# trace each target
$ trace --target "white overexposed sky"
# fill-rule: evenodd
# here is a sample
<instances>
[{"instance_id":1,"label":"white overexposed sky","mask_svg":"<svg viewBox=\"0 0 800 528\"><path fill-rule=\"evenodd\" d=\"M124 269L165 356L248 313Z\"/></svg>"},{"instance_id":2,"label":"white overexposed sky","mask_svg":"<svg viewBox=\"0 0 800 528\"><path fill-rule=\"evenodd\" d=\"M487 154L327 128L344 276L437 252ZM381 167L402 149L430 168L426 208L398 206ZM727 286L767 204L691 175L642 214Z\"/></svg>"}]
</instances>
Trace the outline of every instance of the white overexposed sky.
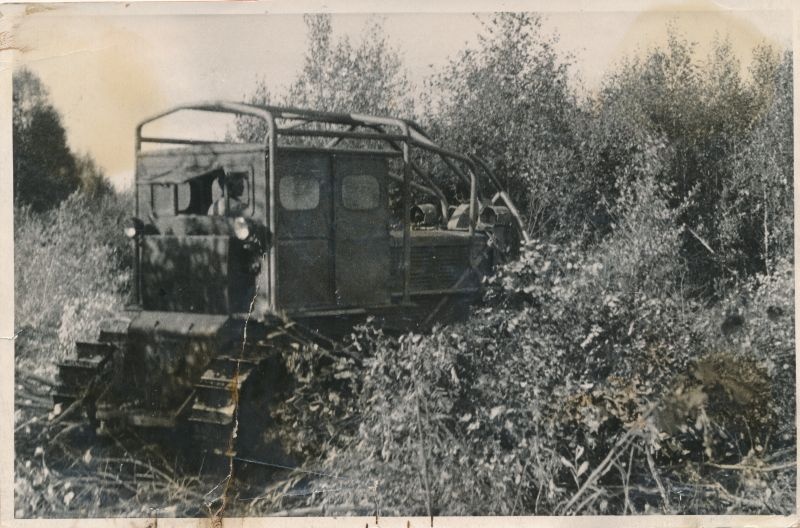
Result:
<instances>
[{"instance_id":1,"label":"white overexposed sky","mask_svg":"<svg viewBox=\"0 0 800 528\"><path fill-rule=\"evenodd\" d=\"M16 64L24 64L41 77L63 119L72 150L90 153L118 188L132 184L135 125L141 120L174 104L213 99L242 100L262 77L274 94L290 83L301 67L306 49L305 25L300 14L266 13L272 4L228 4L217 14L208 3L196 10L172 9L149 7L141 4L63 5L30 9L17 16L13 33ZM697 43L702 53L716 34L729 37L746 67L753 46L764 41L785 48L792 46L792 16L784 10L749 10L741 8L722 10L713 4L692 2L689 10L684 5L641 11L589 11L584 7L571 11L546 10L544 31L560 35L559 51L574 55L574 76L588 92L598 87L604 74L621 58L664 41L668 21ZM473 14L472 13L383 13L385 31L393 44L399 48L412 81L418 85L468 44L474 44L483 27ZM336 14L333 18L334 34L357 38L371 14Z\"/></svg>"}]
</instances>

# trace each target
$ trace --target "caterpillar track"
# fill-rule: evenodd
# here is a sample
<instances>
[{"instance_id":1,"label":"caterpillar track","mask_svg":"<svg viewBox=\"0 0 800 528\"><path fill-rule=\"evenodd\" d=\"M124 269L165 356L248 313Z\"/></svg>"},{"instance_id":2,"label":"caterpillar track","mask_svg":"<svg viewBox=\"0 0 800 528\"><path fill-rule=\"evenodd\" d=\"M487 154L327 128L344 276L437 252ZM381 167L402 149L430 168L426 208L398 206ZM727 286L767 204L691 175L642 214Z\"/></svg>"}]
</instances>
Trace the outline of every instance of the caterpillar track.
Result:
<instances>
[{"instance_id":1,"label":"caterpillar track","mask_svg":"<svg viewBox=\"0 0 800 528\"><path fill-rule=\"evenodd\" d=\"M93 425L113 429L122 424L147 429L168 429L181 435L177 443L192 451L219 457L254 456L267 450L279 450L270 413L272 404L285 393L291 382L285 374L282 352L293 348L312 347L330 352L335 348L332 343L314 332L295 323L276 319L268 324L253 323L249 330L252 339L243 346L239 343L230 344L208 361L179 404L169 409L154 409L142 413L143 398L120 402L119 378L126 347L125 334L102 332L98 342L76 342L74 356L58 363L58 381L51 394L54 402L70 412L74 422L85 418L75 411L81 410Z\"/></svg>"},{"instance_id":2,"label":"caterpillar track","mask_svg":"<svg viewBox=\"0 0 800 528\"><path fill-rule=\"evenodd\" d=\"M257 367L257 360L241 360L226 356L214 359L195 386L195 394L188 418L195 444L199 448L213 453L217 455L232 456L236 455L236 445L231 445L238 418L237 407L242 395L242 390Z\"/></svg>"}]
</instances>

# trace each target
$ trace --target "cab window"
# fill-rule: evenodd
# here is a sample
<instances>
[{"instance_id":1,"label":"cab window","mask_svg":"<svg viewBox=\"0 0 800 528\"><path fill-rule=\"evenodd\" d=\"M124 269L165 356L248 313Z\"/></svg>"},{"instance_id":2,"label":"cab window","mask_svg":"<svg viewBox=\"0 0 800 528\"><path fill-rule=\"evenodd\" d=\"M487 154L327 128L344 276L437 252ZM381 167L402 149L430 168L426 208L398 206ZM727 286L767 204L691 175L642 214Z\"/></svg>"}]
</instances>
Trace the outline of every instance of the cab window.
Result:
<instances>
[{"instance_id":1,"label":"cab window","mask_svg":"<svg viewBox=\"0 0 800 528\"><path fill-rule=\"evenodd\" d=\"M317 177L313 175L288 175L281 178L279 186L279 198L281 206L286 210L293 211L311 210L316 208L319 204L320 196L320 183Z\"/></svg>"},{"instance_id":2,"label":"cab window","mask_svg":"<svg viewBox=\"0 0 800 528\"><path fill-rule=\"evenodd\" d=\"M225 171L218 169L201 175L181 183L157 183L150 185L150 200L153 213L157 216L192 215L207 215L210 207L217 202L225 199L222 182L227 178L239 180L241 187L241 193L235 198L239 203L238 212L252 212L252 171Z\"/></svg>"},{"instance_id":3,"label":"cab window","mask_svg":"<svg viewBox=\"0 0 800 528\"><path fill-rule=\"evenodd\" d=\"M214 204L225 201L225 188L227 187L228 200L232 203L228 204L233 206L232 202L236 202L236 206L231 208L228 217L236 211L238 211L237 215L250 210L252 192L251 187L251 180L249 172L235 171L227 171L221 177L217 176L214 180L211 190L211 203ZM212 208L206 207L207 211ZM198 194L202 194L201 190Z\"/></svg>"},{"instance_id":4,"label":"cab window","mask_svg":"<svg viewBox=\"0 0 800 528\"><path fill-rule=\"evenodd\" d=\"M342 180L341 187L342 205L347 209L357 211L363 211L375 209L380 205L380 199L381 195L379 182L375 176L367 174L358 174L356 175L347 175Z\"/></svg>"}]
</instances>

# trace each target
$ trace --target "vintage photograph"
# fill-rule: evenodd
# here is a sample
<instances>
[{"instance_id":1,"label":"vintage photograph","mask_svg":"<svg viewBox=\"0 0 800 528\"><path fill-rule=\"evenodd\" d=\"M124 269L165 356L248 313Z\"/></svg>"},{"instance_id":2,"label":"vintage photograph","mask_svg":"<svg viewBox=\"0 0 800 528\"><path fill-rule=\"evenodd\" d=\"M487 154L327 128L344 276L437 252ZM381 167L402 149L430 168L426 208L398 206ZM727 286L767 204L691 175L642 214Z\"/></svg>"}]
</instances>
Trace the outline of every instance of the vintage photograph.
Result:
<instances>
[{"instance_id":1,"label":"vintage photograph","mask_svg":"<svg viewBox=\"0 0 800 528\"><path fill-rule=\"evenodd\" d=\"M532 4L509 10L403 10L402 5L362 13L321 8L290 13L284 3L4 4L4 48L11 58L14 240L13 507L14 519L297 517L402 517L608 515L795 515L797 492L794 246L793 12L759 4L734 10L703 2L669 7L646 2L625 10Z\"/></svg>"}]
</instances>

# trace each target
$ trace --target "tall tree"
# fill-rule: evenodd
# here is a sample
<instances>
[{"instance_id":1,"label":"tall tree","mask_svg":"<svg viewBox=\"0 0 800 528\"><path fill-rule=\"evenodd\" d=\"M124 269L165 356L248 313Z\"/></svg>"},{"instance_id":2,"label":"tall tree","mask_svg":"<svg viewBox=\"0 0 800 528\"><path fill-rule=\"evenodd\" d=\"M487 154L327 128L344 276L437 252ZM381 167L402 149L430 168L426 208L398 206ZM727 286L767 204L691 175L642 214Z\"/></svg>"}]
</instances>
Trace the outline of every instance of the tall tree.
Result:
<instances>
[{"instance_id":1,"label":"tall tree","mask_svg":"<svg viewBox=\"0 0 800 528\"><path fill-rule=\"evenodd\" d=\"M288 99L298 105L334 111L410 116L414 111L409 92L410 87L398 50L393 47L384 33L382 22L374 18L369 20L358 41L354 43L346 36L335 39L330 15L307 15L305 19L308 30L308 47L302 72L289 89Z\"/></svg>"},{"instance_id":2,"label":"tall tree","mask_svg":"<svg viewBox=\"0 0 800 528\"><path fill-rule=\"evenodd\" d=\"M259 81L255 91L248 97L248 101L255 104L273 104L307 108L335 112L355 112L382 115L395 115L411 117L414 109L409 83L399 52L391 43L385 34L382 21L376 18L370 18L356 42L347 36L335 37L330 14L306 15L304 19L308 30L306 52L302 69L283 97L275 97L267 87L265 81ZM243 118L238 121L236 135L242 140L257 141L264 137L266 131L261 124L251 119Z\"/></svg>"},{"instance_id":3,"label":"tall tree","mask_svg":"<svg viewBox=\"0 0 800 528\"><path fill-rule=\"evenodd\" d=\"M13 73L13 134L14 198L16 203L29 205L35 210L49 209L60 202L80 187L80 180L75 160L67 144L66 133L58 113L48 100L48 94L38 77L29 70L22 68Z\"/></svg>"},{"instance_id":4,"label":"tall tree","mask_svg":"<svg viewBox=\"0 0 800 528\"><path fill-rule=\"evenodd\" d=\"M592 145L603 143L603 131L615 131L605 154L606 166L618 167L613 183L618 187L628 184L638 173L625 170L648 143L655 145L655 156L650 165L670 194L670 206L681 209L680 222L686 226L682 251L689 264L691 283L712 294L714 283L720 280L730 281L767 268L765 254L780 249L785 253L789 231L775 222L791 210L791 178L785 178L791 166L791 136L791 89L791 68L786 64L783 75L775 51L757 51L755 64L749 77L743 75L740 63L727 39L716 38L707 57L699 57L694 44L671 27L666 47L651 49L641 57L630 59L606 78L603 89L595 101L600 133ZM773 228L781 230L780 242Z\"/></svg>"},{"instance_id":5,"label":"tall tree","mask_svg":"<svg viewBox=\"0 0 800 528\"><path fill-rule=\"evenodd\" d=\"M99 167L91 155L86 153L75 156L75 161L77 173L79 178L81 191L88 197L93 199L114 193L114 189L105 175L104 171Z\"/></svg>"},{"instance_id":6,"label":"tall tree","mask_svg":"<svg viewBox=\"0 0 800 528\"><path fill-rule=\"evenodd\" d=\"M427 115L434 117L427 124L446 143L486 159L527 214L531 231L537 234L552 232L571 217L565 212L571 208L565 193L574 182L569 181L574 152L572 125L577 106L568 84L570 62L556 51L557 38L543 32L541 16L524 13L502 13L483 21L484 31L476 46L464 50L430 81L427 92L432 95Z\"/></svg>"},{"instance_id":7,"label":"tall tree","mask_svg":"<svg viewBox=\"0 0 800 528\"><path fill-rule=\"evenodd\" d=\"M771 272L779 259L788 259L791 263L793 256L793 140L792 53L788 51L782 54L769 47L760 47L756 51L751 73L753 78L752 95L762 113L757 117L755 126L750 134L740 142L731 157L731 175L723 191L719 208L721 221L720 232L721 242L730 252L729 261L745 274L754 271Z\"/></svg>"}]
</instances>

